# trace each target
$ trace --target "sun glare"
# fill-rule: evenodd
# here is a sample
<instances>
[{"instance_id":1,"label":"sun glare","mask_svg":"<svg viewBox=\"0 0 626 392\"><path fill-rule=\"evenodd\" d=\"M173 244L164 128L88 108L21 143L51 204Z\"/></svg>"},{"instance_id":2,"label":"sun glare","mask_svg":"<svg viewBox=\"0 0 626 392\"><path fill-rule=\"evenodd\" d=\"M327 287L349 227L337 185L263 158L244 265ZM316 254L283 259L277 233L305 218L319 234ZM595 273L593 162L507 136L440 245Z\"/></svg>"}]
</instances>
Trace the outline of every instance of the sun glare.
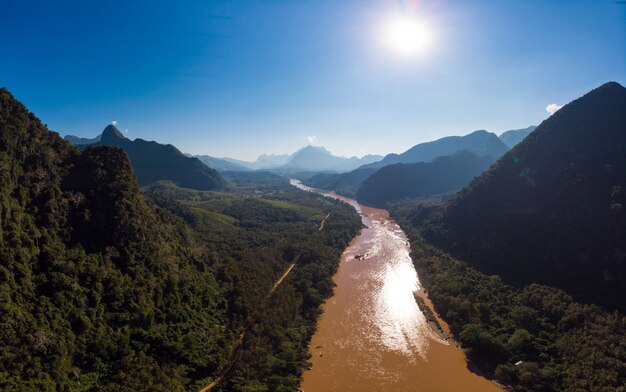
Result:
<instances>
[{"instance_id":1,"label":"sun glare","mask_svg":"<svg viewBox=\"0 0 626 392\"><path fill-rule=\"evenodd\" d=\"M423 21L415 17L407 15L397 15L388 19L383 26L382 36L385 46L387 47L397 55L403 57L415 57L427 51L431 45L432 33L428 25Z\"/></svg>"}]
</instances>

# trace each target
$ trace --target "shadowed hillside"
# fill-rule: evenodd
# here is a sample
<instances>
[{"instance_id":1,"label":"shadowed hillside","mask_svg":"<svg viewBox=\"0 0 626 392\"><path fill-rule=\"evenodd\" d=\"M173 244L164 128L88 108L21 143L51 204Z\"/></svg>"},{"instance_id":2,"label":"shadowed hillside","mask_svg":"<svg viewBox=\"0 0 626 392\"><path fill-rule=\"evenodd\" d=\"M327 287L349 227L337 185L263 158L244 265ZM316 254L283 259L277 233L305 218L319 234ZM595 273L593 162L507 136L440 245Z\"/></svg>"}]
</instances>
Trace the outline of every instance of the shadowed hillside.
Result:
<instances>
[{"instance_id":1,"label":"shadowed hillside","mask_svg":"<svg viewBox=\"0 0 626 392\"><path fill-rule=\"evenodd\" d=\"M479 175L493 163L494 158L487 156L480 157L468 151L461 151L452 155L440 157L431 162L422 162L410 164L395 164L383 167L363 181L356 194L357 201L372 206L382 206L391 201L404 198L411 198L435 195L455 191L469 183L474 177Z\"/></svg>"},{"instance_id":2,"label":"shadowed hillside","mask_svg":"<svg viewBox=\"0 0 626 392\"><path fill-rule=\"evenodd\" d=\"M216 170L209 168L197 158L186 156L175 147L171 145L163 145L153 141L146 141L141 139L129 140L113 125L108 125L104 130L98 143L92 144L90 146L110 145L122 148L129 156L140 186L144 186L159 180L169 180L181 186L202 190L222 189L226 183Z\"/></svg>"},{"instance_id":3,"label":"shadowed hillside","mask_svg":"<svg viewBox=\"0 0 626 392\"><path fill-rule=\"evenodd\" d=\"M497 273L509 282L520 284L532 282L548 284L565 289L579 299L622 310L626 310L626 167L626 89L615 82L604 85L565 106L545 121L522 142L506 154L486 172L458 194L434 221L426 237L487 273Z\"/></svg>"}]
</instances>

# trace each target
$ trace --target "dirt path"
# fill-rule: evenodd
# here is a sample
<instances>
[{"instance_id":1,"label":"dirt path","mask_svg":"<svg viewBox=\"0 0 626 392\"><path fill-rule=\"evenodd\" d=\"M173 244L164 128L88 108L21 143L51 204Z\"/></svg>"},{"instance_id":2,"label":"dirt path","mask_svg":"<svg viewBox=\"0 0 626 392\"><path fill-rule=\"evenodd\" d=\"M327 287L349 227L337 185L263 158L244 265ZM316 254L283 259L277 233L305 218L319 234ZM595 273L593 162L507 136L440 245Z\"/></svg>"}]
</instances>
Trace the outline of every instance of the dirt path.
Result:
<instances>
[{"instance_id":1,"label":"dirt path","mask_svg":"<svg viewBox=\"0 0 626 392\"><path fill-rule=\"evenodd\" d=\"M240 334L238 342L233 352L233 357L229 363L215 380L210 383L198 391L201 392L206 392L210 390L217 385L221 381L234 365L235 361L233 358L242 345L247 331L247 328Z\"/></svg>"},{"instance_id":2,"label":"dirt path","mask_svg":"<svg viewBox=\"0 0 626 392\"><path fill-rule=\"evenodd\" d=\"M326 217L322 220L319 227L318 232L322 230L324 227L324 225L326 221L330 216L330 213L328 213Z\"/></svg>"},{"instance_id":3,"label":"dirt path","mask_svg":"<svg viewBox=\"0 0 626 392\"><path fill-rule=\"evenodd\" d=\"M236 361L236 356L238 352L241 348L243 344L246 334L252 323L241 332L237 344L233 350L233 354L228 364L219 375L217 378L207 385L199 390L199 392L208 392L218 384L219 384L234 365ZM292 271L300 257L299 255L288 267L285 271L277 280L269 291L266 298L270 297L289 274Z\"/></svg>"},{"instance_id":4,"label":"dirt path","mask_svg":"<svg viewBox=\"0 0 626 392\"><path fill-rule=\"evenodd\" d=\"M233 363L230 363L220 375L212 382L206 386L199 390L199 392L205 392L210 390L221 381L224 377L227 371L232 367Z\"/></svg>"},{"instance_id":5,"label":"dirt path","mask_svg":"<svg viewBox=\"0 0 626 392\"><path fill-rule=\"evenodd\" d=\"M208 392L218 384L219 384L234 365L236 361L236 355L243 344L244 339L248 330L252 324L250 324L241 333L237 345L236 345L230 360L227 366L223 370L217 378L207 385L199 390L199 392ZM300 257L298 255L277 280L269 291L266 298L270 297L289 274L292 271ZM324 219L320 222L320 226L318 232L324 228L324 223L331 215L329 212Z\"/></svg>"},{"instance_id":6,"label":"dirt path","mask_svg":"<svg viewBox=\"0 0 626 392\"><path fill-rule=\"evenodd\" d=\"M297 261L297 260L293 262L289 265L289 266L285 271L275 283L269 292L268 291L267 297L271 296L273 293L287 276L295 266Z\"/></svg>"}]
</instances>

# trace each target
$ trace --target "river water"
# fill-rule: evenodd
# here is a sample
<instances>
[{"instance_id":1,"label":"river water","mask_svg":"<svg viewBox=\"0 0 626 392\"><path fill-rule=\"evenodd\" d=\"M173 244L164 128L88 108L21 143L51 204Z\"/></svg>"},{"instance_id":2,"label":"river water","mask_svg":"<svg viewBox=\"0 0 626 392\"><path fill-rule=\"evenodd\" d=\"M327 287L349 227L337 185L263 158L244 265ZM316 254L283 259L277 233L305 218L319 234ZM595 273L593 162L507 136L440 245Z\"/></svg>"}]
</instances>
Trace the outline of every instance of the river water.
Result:
<instances>
[{"instance_id":1,"label":"river water","mask_svg":"<svg viewBox=\"0 0 626 392\"><path fill-rule=\"evenodd\" d=\"M424 294L410 256L410 247L404 232L390 217L386 210L367 207L359 204L354 200L329 192L318 191L292 179L291 184L301 189L341 200L353 206L361 216L365 227L352 241L342 256L338 271L334 277L336 285L333 296L326 302L310 345L312 368L304 373L301 389L305 392L355 391L364 392L469 391L501 391L497 385L469 371L463 351L443 335L436 333L416 304L413 292Z\"/></svg>"}]
</instances>

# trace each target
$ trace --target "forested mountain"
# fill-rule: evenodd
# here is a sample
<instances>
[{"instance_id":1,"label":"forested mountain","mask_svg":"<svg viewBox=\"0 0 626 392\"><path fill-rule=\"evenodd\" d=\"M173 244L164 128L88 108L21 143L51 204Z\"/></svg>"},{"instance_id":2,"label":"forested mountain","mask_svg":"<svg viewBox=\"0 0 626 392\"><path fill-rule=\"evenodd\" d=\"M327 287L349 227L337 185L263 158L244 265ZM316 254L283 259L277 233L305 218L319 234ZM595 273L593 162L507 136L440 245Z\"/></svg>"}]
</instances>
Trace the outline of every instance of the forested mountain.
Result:
<instances>
[{"instance_id":1,"label":"forested mountain","mask_svg":"<svg viewBox=\"0 0 626 392\"><path fill-rule=\"evenodd\" d=\"M426 238L485 272L502 276L505 281L515 284L541 283L562 288L579 300L603 305L611 309L626 310L626 107L626 88L611 81L565 106L546 120L523 141L506 154L486 172L458 194L432 223L426 234Z\"/></svg>"},{"instance_id":2,"label":"forested mountain","mask_svg":"<svg viewBox=\"0 0 626 392\"><path fill-rule=\"evenodd\" d=\"M84 145L93 144L99 142L101 138L101 134L93 138L83 138L71 135L67 135L63 138L72 144L76 146L80 146Z\"/></svg>"},{"instance_id":3,"label":"forested mountain","mask_svg":"<svg viewBox=\"0 0 626 392\"><path fill-rule=\"evenodd\" d=\"M217 158L206 155L196 155L192 156L198 159L208 167L213 169L219 172L228 171L247 171L252 169L245 166L229 161L229 160Z\"/></svg>"},{"instance_id":4,"label":"forested mountain","mask_svg":"<svg viewBox=\"0 0 626 392\"><path fill-rule=\"evenodd\" d=\"M433 141L419 144L400 154L389 154L380 161L363 166L362 168L380 168L391 164L404 163L429 162L438 157L449 155L461 150L467 150L481 156L487 155L498 158L509 149L495 134L483 130L479 130L464 136L454 136L446 137Z\"/></svg>"},{"instance_id":5,"label":"forested mountain","mask_svg":"<svg viewBox=\"0 0 626 392\"><path fill-rule=\"evenodd\" d=\"M496 160L490 156L478 156L471 152L464 150L448 156L439 157L431 162L421 162L409 164L402 163L385 166L374 173L362 182L356 194L357 201L367 205L382 207L388 202L399 199L406 198L424 197L456 191L469 183L474 177L479 175Z\"/></svg>"},{"instance_id":6,"label":"forested mountain","mask_svg":"<svg viewBox=\"0 0 626 392\"><path fill-rule=\"evenodd\" d=\"M568 294L557 288L536 284L519 287L508 286L496 275L488 275L426 243L420 234L428 225L423 222L436 207L413 200L404 200L392 204L391 213L405 231L411 243L411 255L422 283L437 311L448 324L456 339L467 353L470 367L503 384L510 390L518 392L553 391L621 391L626 383L626 317L619 312L608 311L596 305L576 303Z\"/></svg>"},{"instance_id":7,"label":"forested mountain","mask_svg":"<svg viewBox=\"0 0 626 392\"><path fill-rule=\"evenodd\" d=\"M307 366L307 347L323 299L329 295L341 252L361 225L357 214L349 207L300 192L275 178L263 188L234 178L238 193L215 192L181 188L172 183L162 185L172 196L141 193L127 154L120 148L104 145L79 150L50 131L4 89L0 89L0 387L2 391L167 391L196 390L225 373L215 391L273 390L297 391L302 370ZM298 264L275 291L267 294L276 280L294 260ZM121 136L110 127L104 139ZM331 213L322 231L318 231L319 221Z\"/></svg>"},{"instance_id":8,"label":"forested mountain","mask_svg":"<svg viewBox=\"0 0 626 392\"><path fill-rule=\"evenodd\" d=\"M307 185L315 188L334 191L339 194L353 198L354 198L359 187L364 180L374 173L378 169L370 168L359 168L352 171L344 173L319 173L311 177L301 180Z\"/></svg>"},{"instance_id":9,"label":"forested mountain","mask_svg":"<svg viewBox=\"0 0 626 392\"><path fill-rule=\"evenodd\" d=\"M0 389L25 391L58 390L87 390L96 385L109 390L177 390L188 377L207 377L221 365L220 350L230 336L222 332L226 316L224 302L212 273L199 262L193 239L181 221L165 211L151 206L141 195L127 155L117 147L87 148L83 153L50 131L5 89L0 89L0 324Z\"/></svg>"},{"instance_id":10,"label":"forested mountain","mask_svg":"<svg viewBox=\"0 0 626 392\"><path fill-rule=\"evenodd\" d=\"M103 131L100 141L92 146L109 145L120 147L128 154L140 186L144 186L159 180L169 180L183 187L188 187L201 190L221 189L227 184L217 171L208 167L196 158L186 156L175 147L171 145L163 145L153 141L146 141L142 139L129 140L113 125L108 125Z\"/></svg>"},{"instance_id":11,"label":"forested mountain","mask_svg":"<svg viewBox=\"0 0 626 392\"><path fill-rule=\"evenodd\" d=\"M523 129L514 130L510 130L502 133L499 137L510 149L520 142L533 131L538 127L535 126L530 126Z\"/></svg>"}]
</instances>

